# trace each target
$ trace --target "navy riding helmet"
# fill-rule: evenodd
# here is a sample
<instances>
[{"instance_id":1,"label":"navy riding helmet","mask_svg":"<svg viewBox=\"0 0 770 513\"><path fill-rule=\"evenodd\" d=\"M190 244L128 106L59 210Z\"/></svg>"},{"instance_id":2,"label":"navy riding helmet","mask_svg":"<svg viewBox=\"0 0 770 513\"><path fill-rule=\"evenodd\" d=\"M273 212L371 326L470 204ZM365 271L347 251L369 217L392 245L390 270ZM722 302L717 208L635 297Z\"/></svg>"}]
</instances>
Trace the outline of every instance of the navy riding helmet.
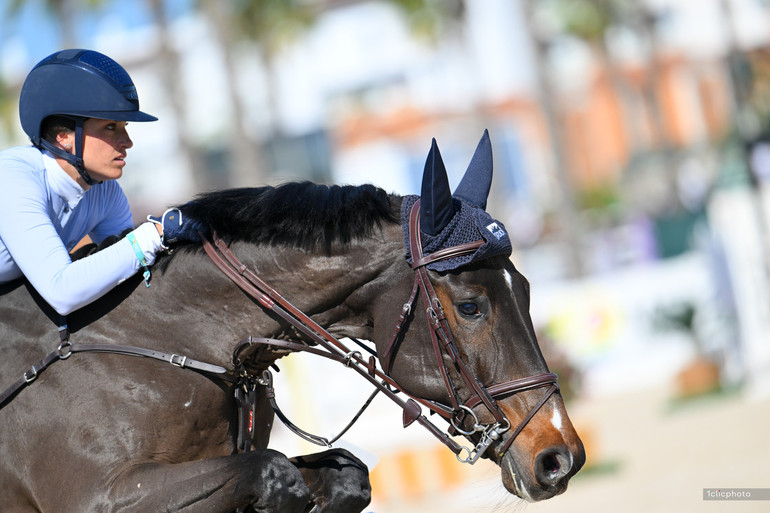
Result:
<instances>
[{"instance_id":1,"label":"navy riding helmet","mask_svg":"<svg viewBox=\"0 0 770 513\"><path fill-rule=\"evenodd\" d=\"M139 102L135 86L125 69L112 59L96 51L80 49L70 49L57 52L40 61L30 72L23 85L20 98L19 113L22 127L35 146L43 148L73 164L88 185L96 183L85 171L82 155L82 126L85 119L92 118L134 122L154 121L158 119L139 110ZM75 155L66 152L42 138L41 129L43 120L53 114L74 119L76 126Z\"/></svg>"}]
</instances>

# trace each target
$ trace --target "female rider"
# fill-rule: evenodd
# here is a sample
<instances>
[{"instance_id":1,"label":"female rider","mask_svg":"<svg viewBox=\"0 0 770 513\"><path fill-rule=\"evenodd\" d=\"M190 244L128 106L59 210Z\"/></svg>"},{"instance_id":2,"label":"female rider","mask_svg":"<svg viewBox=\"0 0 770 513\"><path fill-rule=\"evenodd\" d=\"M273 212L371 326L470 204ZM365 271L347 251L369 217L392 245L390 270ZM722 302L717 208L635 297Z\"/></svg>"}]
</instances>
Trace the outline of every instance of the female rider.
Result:
<instances>
[{"instance_id":1,"label":"female rider","mask_svg":"<svg viewBox=\"0 0 770 513\"><path fill-rule=\"evenodd\" d=\"M116 180L122 176L127 151L133 145L126 128L128 122L156 121L155 117L140 111L135 86L126 71L112 59L95 51L74 49L56 52L37 64L28 75L22 87L19 110L22 127L31 140L32 146L16 147L0 152L0 175L4 184L0 189L0 284L24 276L47 303L63 316L92 302L144 267L146 281L156 256L181 229L179 210L168 210L161 219L151 219L135 229L126 197ZM73 262L69 252L87 235L97 244L112 235L119 235L131 229L129 233L112 246Z\"/></svg>"}]
</instances>

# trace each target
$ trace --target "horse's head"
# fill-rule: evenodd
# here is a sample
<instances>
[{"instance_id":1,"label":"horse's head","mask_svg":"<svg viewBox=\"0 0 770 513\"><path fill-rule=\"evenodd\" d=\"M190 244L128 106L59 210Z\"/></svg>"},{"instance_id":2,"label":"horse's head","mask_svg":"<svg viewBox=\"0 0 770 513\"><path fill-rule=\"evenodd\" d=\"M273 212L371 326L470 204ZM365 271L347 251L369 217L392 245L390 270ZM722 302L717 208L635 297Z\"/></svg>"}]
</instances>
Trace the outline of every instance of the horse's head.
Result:
<instances>
[{"instance_id":1,"label":"horse's head","mask_svg":"<svg viewBox=\"0 0 770 513\"><path fill-rule=\"evenodd\" d=\"M402 291L413 283L413 292L394 333L392 322L374 330L383 367L402 389L451 422L451 434L464 434L474 447L460 452L461 459L491 458L501 467L503 483L509 491L530 501L543 500L565 491L569 479L586 461L583 446L569 419L562 399L538 346L529 311L529 283L510 261L511 247L505 227L485 212L492 175L491 145L486 131L462 181L452 196L442 158L434 141L425 168L421 197L406 196L401 207L408 261L415 273L401 273L402 286L392 289ZM393 296L387 304L401 304L405 298Z\"/></svg>"}]
</instances>

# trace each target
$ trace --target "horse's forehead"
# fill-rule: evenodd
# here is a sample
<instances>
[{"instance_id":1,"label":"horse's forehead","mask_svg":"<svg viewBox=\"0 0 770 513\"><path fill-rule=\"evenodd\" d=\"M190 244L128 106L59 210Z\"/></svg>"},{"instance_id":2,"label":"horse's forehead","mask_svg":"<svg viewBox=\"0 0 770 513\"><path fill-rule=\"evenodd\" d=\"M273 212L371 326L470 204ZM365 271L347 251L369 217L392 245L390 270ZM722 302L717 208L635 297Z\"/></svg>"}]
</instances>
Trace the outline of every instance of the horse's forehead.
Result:
<instances>
[{"instance_id":1,"label":"horse's forehead","mask_svg":"<svg viewBox=\"0 0 770 513\"><path fill-rule=\"evenodd\" d=\"M458 282L468 285L476 285L484 287L488 289L502 292L506 294L514 294L516 286L518 282L514 277L517 272L513 266L507 259L503 260L499 258L492 258L483 262L483 265L463 269L456 274Z\"/></svg>"}]
</instances>

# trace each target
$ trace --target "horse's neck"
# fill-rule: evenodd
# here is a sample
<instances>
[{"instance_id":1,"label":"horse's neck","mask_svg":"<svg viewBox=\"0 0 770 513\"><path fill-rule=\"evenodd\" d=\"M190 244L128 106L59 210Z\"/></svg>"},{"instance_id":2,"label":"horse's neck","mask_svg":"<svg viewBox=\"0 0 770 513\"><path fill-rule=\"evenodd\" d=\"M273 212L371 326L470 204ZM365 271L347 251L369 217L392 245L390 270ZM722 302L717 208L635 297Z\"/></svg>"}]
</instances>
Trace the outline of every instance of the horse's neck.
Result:
<instances>
[{"instance_id":1,"label":"horse's neck","mask_svg":"<svg viewBox=\"0 0 770 513\"><path fill-rule=\"evenodd\" d=\"M367 322L363 318L372 299L370 292L364 291L387 275L394 266L403 265L403 244L400 228L388 226L376 238L354 241L347 246L334 248L330 256L320 252L310 253L289 249L271 248L258 251L257 257L253 262L253 268L258 275L291 303L313 318L323 326L341 335L364 337L363 333L356 329L359 324ZM356 333L344 332L352 328Z\"/></svg>"},{"instance_id":2,"label":"horse's neck","mask_svg":"<svg viewBox=\"0 0 770 513\"><path fill-rule=\"evenodd\" d=\"M370 335L367 326L371 325L368 307L372 299L372 282L382 281L391 268L403 263L403 243L400 238L400 228L387 226L378 238L352 242L343 248L335 248L330 255L279 247L259 247L242 243L233 244L231 249L246 265L287 300L336 335L366 338ZM138 323L151 318L157 327L144 326L140 329L148 334L161 332L184 346L199 347L204 344L220 358L230 351L237 341L247 336L291 338L297 334L248 297L201 253L177 255L163 274L154 279L150 288L139 287L132 295L119 322L134 316Z\"/></svg>"}]
</instances>

